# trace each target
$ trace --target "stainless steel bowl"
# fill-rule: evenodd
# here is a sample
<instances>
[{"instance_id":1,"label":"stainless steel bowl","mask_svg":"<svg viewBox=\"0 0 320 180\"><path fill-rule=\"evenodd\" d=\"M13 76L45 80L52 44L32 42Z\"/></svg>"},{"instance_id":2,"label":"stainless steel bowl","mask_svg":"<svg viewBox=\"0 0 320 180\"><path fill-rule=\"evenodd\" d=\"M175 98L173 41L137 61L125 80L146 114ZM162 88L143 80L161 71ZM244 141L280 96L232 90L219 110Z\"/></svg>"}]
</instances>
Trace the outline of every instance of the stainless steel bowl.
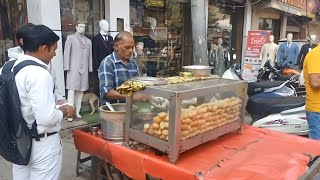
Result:
<instances>
[{"instance_id":1,"label":"stainless steel bowl","mask_svg":"<svg viewBox=\"0 0 320 180\"><path fill-rule=\"evenodd\" d=\"M211 70L214 68L210 66L196 65L191 65L189 66L183 66L183 68L189 72L193 73L193 76L196 76L207 77L211 75Z\"/></svg>"},{"instance_id":2,"label":"stainless steel bowl","mask_svg":"<svg viewBox=\"0 0 320 180\"><path fill-rule=\"evenodd\" d=\"M149 86L164 85L168 84L168 81L164 79L155 77L134 77L129 80L140 82L145 83L145 85Z\"/></svg>"}]
</instances>

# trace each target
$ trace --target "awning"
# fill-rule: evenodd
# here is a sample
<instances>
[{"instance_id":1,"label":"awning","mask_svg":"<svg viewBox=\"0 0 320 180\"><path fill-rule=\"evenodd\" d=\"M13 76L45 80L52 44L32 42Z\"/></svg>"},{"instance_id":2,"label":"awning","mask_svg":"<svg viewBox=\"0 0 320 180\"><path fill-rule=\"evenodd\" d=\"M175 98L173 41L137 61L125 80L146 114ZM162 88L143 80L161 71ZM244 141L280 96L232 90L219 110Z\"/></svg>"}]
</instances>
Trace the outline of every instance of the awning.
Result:
<instances>
[{"instance_id":1,"label":"awning","mask_svg":"<svg viewBox=\"0 0 320 180\"><path fill-rule=\"evenodd\" d=\"M304 8L300 8L286 3L284 3L279 0L264 0L260 3L256 5L260 7L261 8L271 8L279 10L284 12L289 13L293 15L300 16L308 18L311 18L308 20L312 20L315 16L316 6L317 8L316 3L314 0L310 0L310 2L308 2L308 7L304 6L301 6ZM307 13L306 11L307 9Z\"/></svg>"}]
</instances>

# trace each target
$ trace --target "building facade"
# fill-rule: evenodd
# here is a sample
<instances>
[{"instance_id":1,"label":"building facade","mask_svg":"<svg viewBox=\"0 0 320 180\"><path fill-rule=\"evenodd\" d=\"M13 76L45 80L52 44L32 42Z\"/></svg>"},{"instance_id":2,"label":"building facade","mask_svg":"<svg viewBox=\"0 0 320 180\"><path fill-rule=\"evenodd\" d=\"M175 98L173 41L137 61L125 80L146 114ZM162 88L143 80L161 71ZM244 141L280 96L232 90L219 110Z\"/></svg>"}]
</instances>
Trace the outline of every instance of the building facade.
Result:
<instances>
[{"instance_id":1,"label":"building facade","mask_svg":"<svg viewBox=\"0 0 320 180\"><path fill-rule=\"evenodd\" d=\"M299 40L304 40L313 29L313 25L312 27L307 26L312 22L315 22L318 4L315 0L290 0L292 1L284 0L265 0L252 6L252 29L257 30L270 30L275 37L276 41L286 38L286 34L291 33L294 35L294 39Z\"/></svg>"},{"instance_id":2,"label":"building facade","mask_svg":"<svg viewBox=\"0 0 320 180\"><path fill-rule=\"evenodd\" d=\"M124 30L132 32L137 43L144 42L144 52L149 63L149 68L152 72L156 71L161 75L170 75L180 69L182 65L186 65L193 64L192 51L192 35L191 8L190 1L186 0L76 0L19 0L15 2L8 0L1 0L0 7L8 11L1 11L0 46L0 59L3 63L5 55L5 50L16 45L15 38L15 33L18 27L27 22L38 24L45 24L57 33L61 38L58 48L56 57L52 62L54 67L57 71L59 81L62 85L64 80L62 67L63 57L63 47L67 36L75 32L75 26L78 21L87 23L86 36L90 38L99 33L98 21L105 18L109 23L110 34L114 36L119 32ZM239 8L235 9L234 6L243 4L242 0L227 1L221 0L205 0L206 6L204 11L207 17L207 23L199 25L206 27L208 55L218 44L218 39L222 39L222 45L225 51L224 56L226 60L230 60L230 54L234 52L238 54L241 54L242 23L243 19L243 8Z\"/></svg>"}]
</instances>

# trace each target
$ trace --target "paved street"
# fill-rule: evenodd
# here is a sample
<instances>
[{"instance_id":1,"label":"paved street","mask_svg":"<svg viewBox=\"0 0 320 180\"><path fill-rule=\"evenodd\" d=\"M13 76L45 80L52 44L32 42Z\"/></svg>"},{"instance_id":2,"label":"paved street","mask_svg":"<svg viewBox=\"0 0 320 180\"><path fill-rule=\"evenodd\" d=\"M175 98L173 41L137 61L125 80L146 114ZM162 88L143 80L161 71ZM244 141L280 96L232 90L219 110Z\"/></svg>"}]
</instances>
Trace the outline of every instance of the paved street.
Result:
<instances>
[{"instance_id":1,"label":"paved street","mask_svg":"<svg viewBox=\"0 0 320 180\"><path fill-rule=\"evenodd\" d=\"M86 180L90 179L90 175L88 172L84 172L78 177L77 178L75 174L76 162L76 158L77 152L74 146L74 143L72 135L72 131L69 129L64 129L66 130L62 130L60 134L61 134L63 142L63 165L61 177L61 180ZM12 167L11 163L9 163L0 156L0 180L12 180ZM72 123L65 122L63 123L63 127L66 127L83 125L85 123L82 121L76 121Z\"/></svg>"}]
</instances>

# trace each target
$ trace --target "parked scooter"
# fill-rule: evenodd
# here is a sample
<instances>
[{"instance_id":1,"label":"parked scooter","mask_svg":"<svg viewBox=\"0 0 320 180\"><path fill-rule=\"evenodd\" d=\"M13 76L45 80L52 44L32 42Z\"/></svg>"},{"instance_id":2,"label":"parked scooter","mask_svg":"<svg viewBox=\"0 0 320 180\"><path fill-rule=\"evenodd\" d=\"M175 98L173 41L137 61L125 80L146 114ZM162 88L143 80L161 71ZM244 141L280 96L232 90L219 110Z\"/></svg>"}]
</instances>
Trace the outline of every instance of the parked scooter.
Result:
<instances>
[{"instance_id":1,"label":"parked scooter","mask_svg":"<svg viewBox=\"0 0 320 180\"><path fill-rule=\"evenodd\" d=\"M233 64L230 68L226 70L222 76L222 78L226 79L239 80L243 80L242 76L241 75L241 69L240 64Z\"/></svg>"},{"instance_id":2,"label":"parked scooter","mask_svg":"<svg viewBox=\"0 0 320 180\"><path fill-rule=\"evenodd\" d=\"M297 96L295 92L293 95L290 91L280 91L289 81L281 82L283 81L268 81L264 82L259 82L249 83L248 87L248 91L249 99L247 104L246 109L252 118L252 126L269 129L285 133L300 135L308 135L308 124L306 120L305 105L305 97L301 96Z\"/></svg>"},{"instance_id":3,"label":"parked scooter","mask_svg":"<svg viewBox=\"0 0 320 180\"><path fill-rule=\"evenodd\" d=\"M286 77L286 81L272 81L252 82L248 83L248 94L249 98L246 109L252 118L252 126L269 129L285 133L300 135L308 135L308 124L306 120L305 106L305 97L301 96L297 96L297 92L295 90L293 93L287 89L288 84L292 84L294 80L289 78L288 81ZM241 76L241 72L240 65L236 64L228 69L221 78L238 80L242 80ZM274 70L277 74L279 72ZM269 78L271 76L265 75ZM295 88L291 88L292 90Z\"/></svg>"},{"instance_id":4,"label":"parked scooter","mask_svg":"<svg viewBox=\"0 0 320 180\"><path fill-rule=\"evenodd\" d=\"M259 98L249 99L246 109L249 114L251 115L252 119L252 126L269 129L285 133L293 134L298 135L308 135L308 124L306 120L305 105L305 98L301 96L296 97L275 97L266 99L262 97Z\"/></svg>"}]
</instances>

